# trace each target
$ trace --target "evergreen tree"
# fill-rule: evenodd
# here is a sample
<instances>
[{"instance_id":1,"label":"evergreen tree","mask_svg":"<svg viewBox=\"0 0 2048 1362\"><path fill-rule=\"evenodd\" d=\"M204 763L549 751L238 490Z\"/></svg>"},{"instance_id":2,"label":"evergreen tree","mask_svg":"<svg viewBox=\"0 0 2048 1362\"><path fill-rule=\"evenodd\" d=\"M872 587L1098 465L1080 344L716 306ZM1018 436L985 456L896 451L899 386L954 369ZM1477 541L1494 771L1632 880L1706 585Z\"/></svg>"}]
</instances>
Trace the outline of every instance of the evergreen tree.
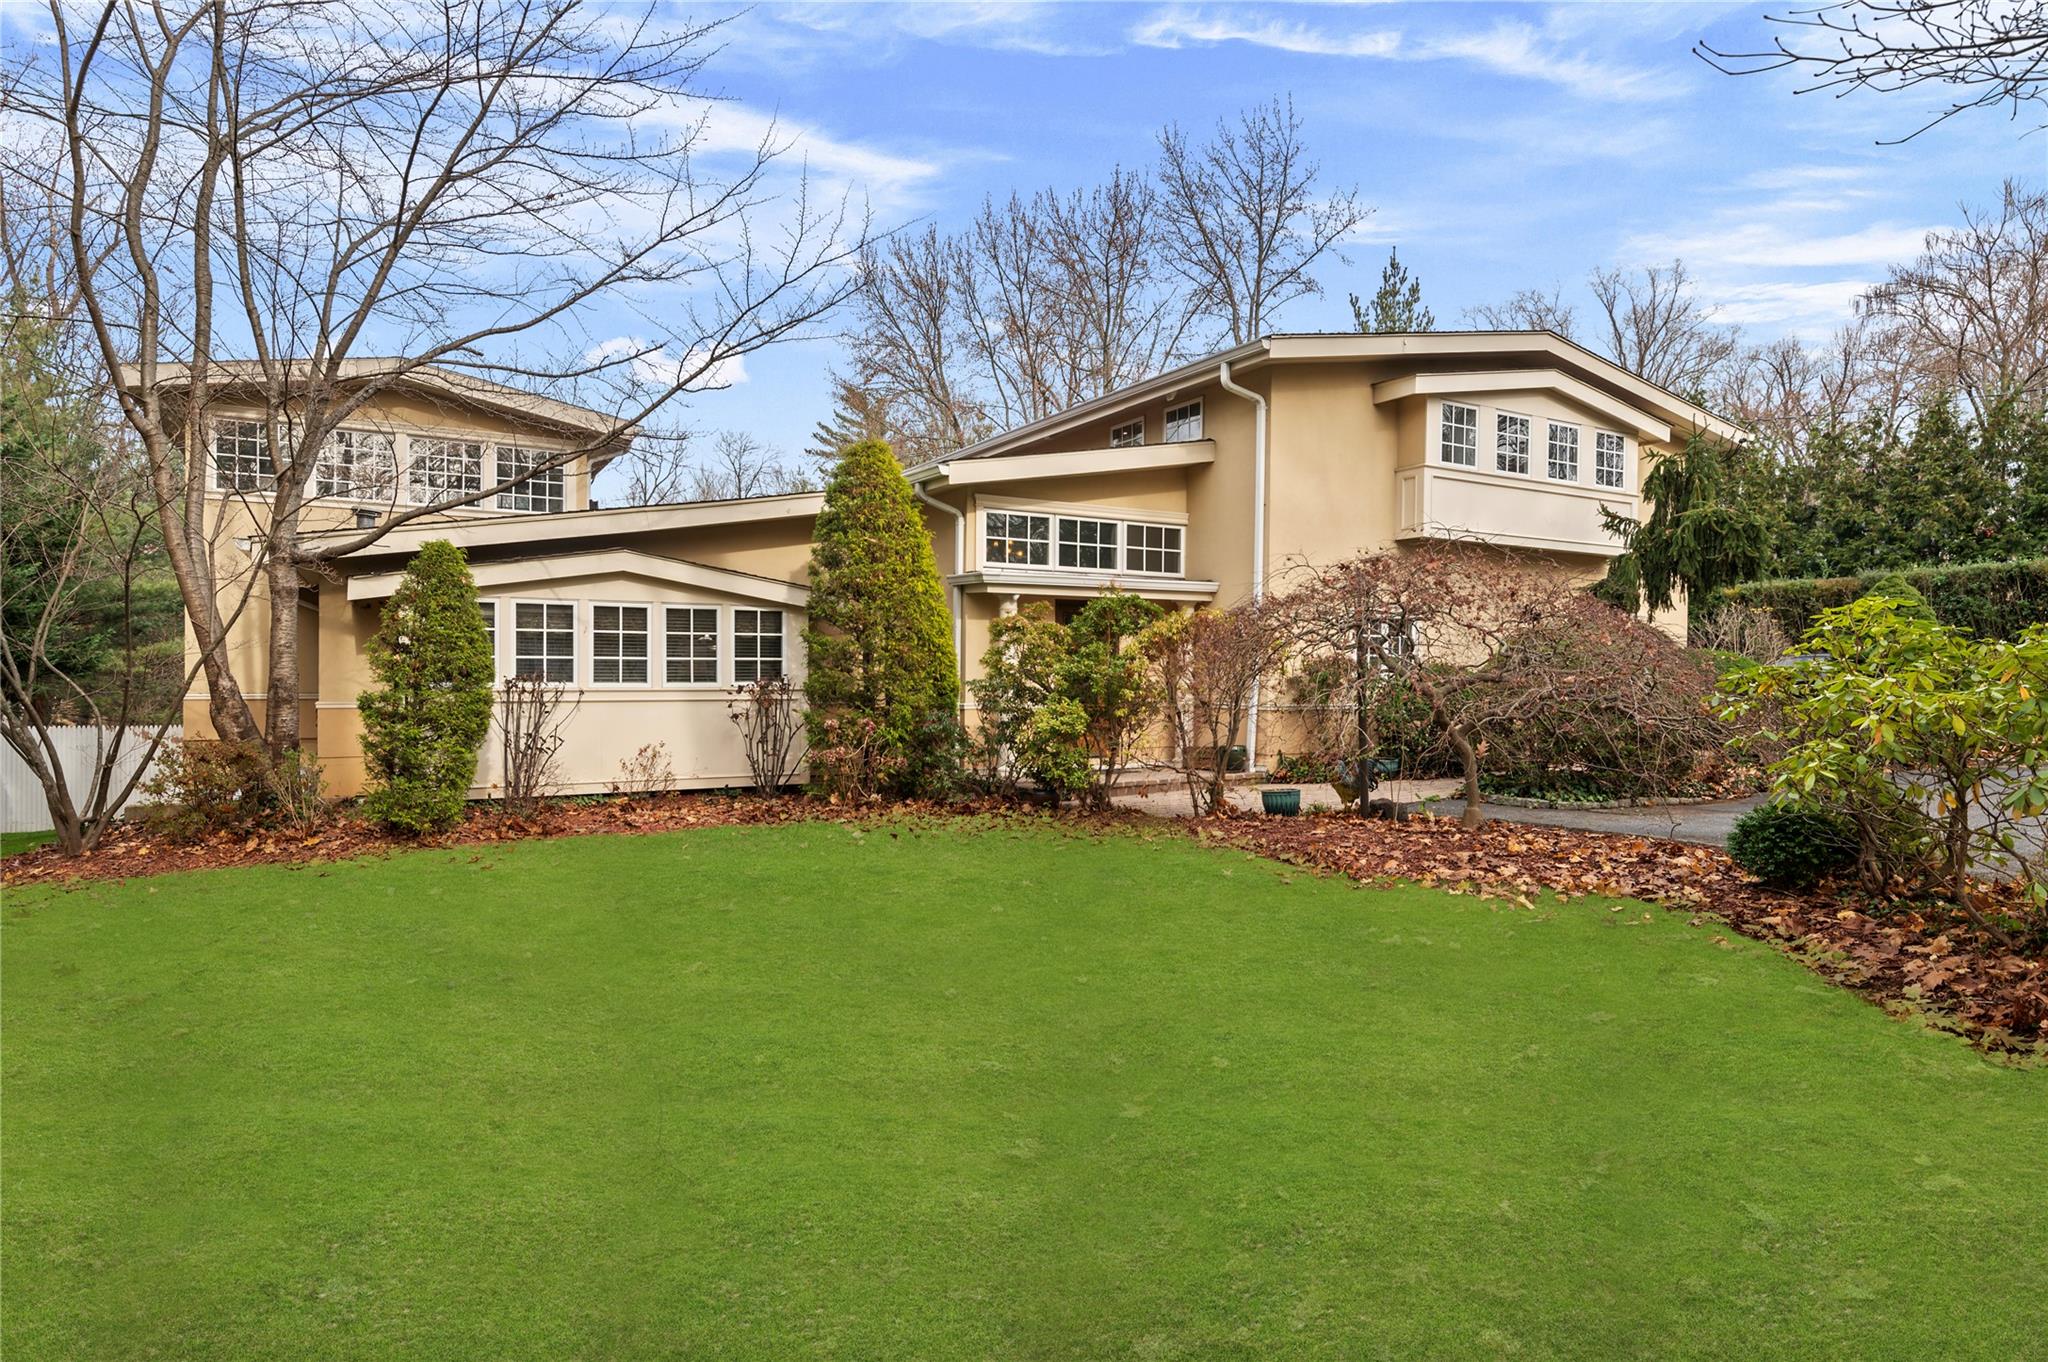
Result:
<instances>
[{"instance_id":1,"label":"evergreen tree","mask_svg":"<svg viewBox=\"0 0 2048 1362\"><path fill-rule=\"evenodd\" d=\"M1389 260L1383 270L1381 283L1368 311L1357 294L1350 295L1349 300L1357 331L1369 333L1427 332L1434 329L1433 313L1423 304L1419 281L1398 260L1397 250L1390 250Z\"/></svg>"},{"instance_id":2,"label":"evergreen tree","mask_svg":"<svg viewBox=\"0 0 2048 1362\"><path fill-rule=\"evenodd\" d=\"M1903 572L1894 571L1880 577L1862 594L1887 599L1897 603L1897 612L1901 617L1933 623L1938 623L1936 615L1921 592L1911 583Z\"/></svg>"},{"instance_id":3,"label":"evergreen tree","mask_svg":"<svg viewBox=\"0 0 2048 1362\"><path fill-rule=\"evenodd\" d=\"M462 551L446 540L423 544L385 608L380 626L366 650L378 686L359 695L358 709L365 727L361 742L372 787L363 804L366 815L398 831L418 835L451 827L460 817L491 717L495 669L472 578Z\"/></svg>"},{"instance_id":4,"label":"evergreen tree","mask_svg":"<svg viewBox=\"0 0 2048 1362\"><path fill-rule=\"evenodd\" d=\"M826 418L816 423L804 455L828 466L848 447L867 441L887 441L891 439L889 401L859 380L836 374L832 375L833 407Z\"/></svg>"},{"instance_id":5,"label":"evergreen tree","mask_svg":"<svg viewBox=\"0 0 2048 1362\"><path fill-rule=\"evenodd\" d=\"M1614 560L1595 594L1630 613L1646 606L1650 613L1671 608L1677 586L1695 598L1719 587L1756 578L1768 561L1767 524L1753 509L1730 496L1732 450L1695 431L1679 454L1659 459L1643 480L1643 496L1651 505L1650 515L1641 523L1600 508L1607 529L1623 538L1627 550Z\"/></svg>"},{"instance_id":6,"label":"evergreen tree","mask_svg":"<svg viewBox=\"0 0 2048 1362\"><path fill-rule=\"evenodd\" d=\"M910 794L936 791L957 766L959 681L945 601L930 539L908 482L887 443L866 439L840 452L815 526L808 619L804 636L808 659L806 686L814 768L829 786L854 791L881 789Z\"/></svg>"}]
</instances>

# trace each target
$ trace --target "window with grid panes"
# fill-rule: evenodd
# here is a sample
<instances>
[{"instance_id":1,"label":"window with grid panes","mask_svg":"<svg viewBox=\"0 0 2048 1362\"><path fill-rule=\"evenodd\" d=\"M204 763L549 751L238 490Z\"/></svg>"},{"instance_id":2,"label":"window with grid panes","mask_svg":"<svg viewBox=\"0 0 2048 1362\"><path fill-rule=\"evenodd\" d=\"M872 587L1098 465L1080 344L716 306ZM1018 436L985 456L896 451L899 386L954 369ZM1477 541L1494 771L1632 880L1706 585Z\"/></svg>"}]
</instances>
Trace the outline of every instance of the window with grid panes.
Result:
<instances>
[{"instance_id":1,"label":"window with grid panes","mask_svg":"<svg viewBox=\"0 0 2048 1362\"><path fill-rule=\"evenodd\" d=\"M1119 522L1075 517L1059 517L1058 522L1058 563L1061 567L1097 570L1114 570L1117 565Z\"/></svg>"},{"instance_id":2,"label":"window with grid panes","mask_svg":"<svg viewBox=\"0 0 2048 1362\"><path fill-rule=\"evenodd\" d=\"M1049 516L996 511L985 512L985 562L989 564L1044 566L1049 564L1051 520Z\"/></svg>"},{"instance_id":3,"label":"window with grid panes","mask_svg":"<svg viewBox=\"0 0 2048 1362\"><path fill-rule=\"evenodd\" d=\"M646 684L649 679L649 608L645 606L595 605L592 609L592 681L597 684Z\"/></svg>"},{"instance_id":4,"label":"window with grid panes","mask_svg":"<svg viewBox=\"0 0 2048 1362\"><path fill-rule=\"evenodd\" d=\"M714 684L718 678L718 611L713 607L687 606L670 606L665 609L665 677L669 684Z\"/></svg>"},{"instance_id":5,"label":"window with grid panes","mask_svg":"<svg viewBox=\"0 0 2048 1362\"><path fill-rule=\"evenodd\" d=\"M549 681L571 684L575 682L575 606L569 603L541 602L516 602L514 608L515 675L521 677L542 677Z\"/></svg>"},{"instance_id":6,"label":"window with grid panes","mask_svg":"<svg viewBox=\"0 0 2048 1362\"><path fill-rule=\"evenodd\" d=\"M1179 526L1134 523L1125 526L1126 539L1125 564L1127 570L1178 576L1182 570L1183 529Z\"/></svg>"},{"instance_id":7,"label":"window with grid panes","mask_svg":"<svg viewBox=\"0 0 2048 1362\"><path fill-rule=\"evenodd\" d=\"M734 682L740 684L784 676L784 618L782 610L739 608L734 610Z\"/></svg>"}]
</instances>

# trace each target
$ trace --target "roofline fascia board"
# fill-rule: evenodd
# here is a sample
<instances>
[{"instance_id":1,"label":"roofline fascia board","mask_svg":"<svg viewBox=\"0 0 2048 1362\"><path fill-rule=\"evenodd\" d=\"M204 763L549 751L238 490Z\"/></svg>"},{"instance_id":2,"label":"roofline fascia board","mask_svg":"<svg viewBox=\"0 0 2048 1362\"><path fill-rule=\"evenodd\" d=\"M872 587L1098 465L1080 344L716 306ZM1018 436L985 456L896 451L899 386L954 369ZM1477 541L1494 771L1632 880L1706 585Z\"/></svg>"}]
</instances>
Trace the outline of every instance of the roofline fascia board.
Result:
<instances>
[{"instance_id":1,"label":"roofline fascia board","mask_svg":"<svg viewBox=\"0 0 2048 1362\"><path fill-rule=\"evenodd\" d=\"M936 488L994 484L1025 479L1044 479L1197 466L1213 463L1216 455L1213 439L1166 444L1028 454L999 455L951 464L934 465L915 481Z\"/></svg>"},{"instance_id":2,"label":"roofline fascia board","mask_svg":"<svg viewBox=\"0 0 2048 1362\"><path fill-rule=\"evenodd\" d=\"M810 589L803 585L630 550L615 549L479 563L470 568L478 588L504 588L599 576L633 576L796 607L806 606ZM347 582L347 598L353 602L387 599L404 579L404 573L396 571L357 575Z\"/></svg>"},{"instance_id":3,"label":"roofline fascia board","mask_svg":"<svg viewBox=\"0 0 2048 1362\"><path fill-rule=\"evenodd\" d=\"M1664 444L1672 438L1671 426L1576 378L1554 369L1433 372L1406 375L1372 385L1372 396L1376 405L1415 396L1438 395L1454 396L1549 389L1619 424L1628 425L1640 439Z\"/></svg>"},{"instance_id":4,"label":"roofline fascia board","mask_svg":"<svg viewBox=\"0 0 2048 1362\"><path fill-rule=\"evenodd\" d=\"M1041 595L1050 593L1088 591L1102 595L1116 590L1144 597L1185 600L1205 600L1215 597L1220 584L1212 580L1101 575L1042 569L1016 574L980 569L948 576L945 583L975 594Z\"/></svg>"},{"instance_id":5,"label":"roofline fascia board","mask_svg":"<svg viewBox=\"0 0 2048 1362\"><path fill-rule=\"evenodd\" d=\"M384 554L416 552L428 540L446 539L462 547L534 543L589 533L635 534L786 519L815 518L823 506L823 493L801 493L718 502L684 503L655 507L631 507L542 514L507 514L402 526L386 533L383 537L348 556L352 560ZM358 537L362 530L340 529L304 535L304 542L310 545Z\"/></svg>"}]
</instances>

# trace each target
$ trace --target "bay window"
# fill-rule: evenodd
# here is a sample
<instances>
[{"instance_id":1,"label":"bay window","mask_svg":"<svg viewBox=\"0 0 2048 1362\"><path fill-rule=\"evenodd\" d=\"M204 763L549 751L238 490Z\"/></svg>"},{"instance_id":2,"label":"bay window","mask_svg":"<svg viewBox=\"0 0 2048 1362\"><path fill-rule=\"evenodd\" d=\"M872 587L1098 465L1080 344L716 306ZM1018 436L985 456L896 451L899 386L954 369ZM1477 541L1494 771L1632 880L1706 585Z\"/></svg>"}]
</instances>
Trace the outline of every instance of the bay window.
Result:
<instances>
[{"instance_id":1,"label":"bay window","mask_svg":"<svg viewBox=\"0 0 2048 1362\"><path fill-rule=\"evenodd\" d=\"M1529 417L1499 411L1496 415L1496 465L1499 472L1526 475L1530 470L1531 423Z\"/></svg>"},{"instance_id":2,"label":"bay window","mask_svg":"<svg viewBox=\"0 0 2048 1362\"><path fill-rule=\"evenodd\" d=\"M1599 486L1618 488L1625 486L1625 438L1620 434L1596 431L1595 444L1595 481Z\"/></svg>"},{"instance_id":3,"label":"bay window","mask_svg":"<svg viewBox=\"0 0 2048 1362\"><path fill-rule=\"evenodd\" d=\"M1440 404L1440 462L1470 468L1477 466L1477 450L1478 410L1476 406L1446 401Z\"/></svg>"},{"instance_id":4,"label":"bay window","mask_svg":"<svg viewBox=\"0 0 2048 1362\"><path fill-rule=\"evenodd\" d=\"M1562 481L1578 481L1579 430L1577 426L1551 421L1548 427L1548 447L1547 472L1550 479Z\"/></svg>"}]
</instances>

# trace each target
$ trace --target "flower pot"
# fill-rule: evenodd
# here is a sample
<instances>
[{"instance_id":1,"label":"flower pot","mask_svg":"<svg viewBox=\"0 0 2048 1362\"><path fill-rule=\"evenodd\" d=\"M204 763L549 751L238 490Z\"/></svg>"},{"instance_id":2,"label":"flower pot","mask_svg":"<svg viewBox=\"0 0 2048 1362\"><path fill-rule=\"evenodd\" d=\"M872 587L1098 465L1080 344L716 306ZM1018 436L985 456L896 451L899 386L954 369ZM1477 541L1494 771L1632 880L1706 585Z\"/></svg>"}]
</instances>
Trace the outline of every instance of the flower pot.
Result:
<instances>
[{"instance_id":1,"label":"flower pot","mask_svg":"<svg viewBox=\"0 0 2048 1362\"><path fill-rule=\"evenodd\" d=\"M1263 788L1260 792L1262 808L1267 815L1294 816L1300 812L1301 794L1299 788Z\"/></svg>"}]
</instances>

